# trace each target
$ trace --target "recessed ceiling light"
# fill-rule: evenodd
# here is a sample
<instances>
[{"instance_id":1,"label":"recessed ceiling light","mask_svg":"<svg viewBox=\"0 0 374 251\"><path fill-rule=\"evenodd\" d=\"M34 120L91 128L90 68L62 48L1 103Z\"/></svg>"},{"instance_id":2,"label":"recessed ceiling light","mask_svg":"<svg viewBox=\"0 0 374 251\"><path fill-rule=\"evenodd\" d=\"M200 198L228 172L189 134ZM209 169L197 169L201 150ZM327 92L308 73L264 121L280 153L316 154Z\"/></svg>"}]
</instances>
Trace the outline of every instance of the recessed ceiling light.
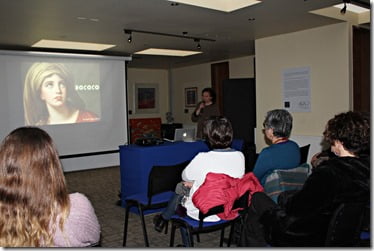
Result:
<instances>
[{"instance_id":1,"label":"recessed ceiling light","mask_svg":"<svg viewBox=\"0 0 374 251\"><path fill-rule=\"evenodd\" d=\"M260 3L262 1L252 0L234 0L236 1L228 0L168 0L168 1L191 5L205 8L217 10L226 12L230 12L246 7L256 4Z\"/></svg>"},{"instance_id":2,"label":"recessed ceiling light","mask_svg":"<svg viewBox=\"0 0 374 251\"><path fill-rule=\"evenodd\" d=\"M115 47L117 45L107 44L90 43L84 42L65 41L57 40L49 40L43 39L39 41L32 45L32 47L45 48L65 49L86 50L98 51L102 51L109 48Z\"/></svg>"},{"instance_id":3,"label":"recessed ceiling light","mask_svg":"<svg viewBox=\"0 0 374 251\"><path fill-rule=\"evenodd\" d=\"M194 51L182 50L166 49L154 48L150 48L140 51L134 53L137 54L151 55L168 56L177 56L181 57L193 55L198 54L203 52L199 51Z\"/></svg>"}]
</instances>

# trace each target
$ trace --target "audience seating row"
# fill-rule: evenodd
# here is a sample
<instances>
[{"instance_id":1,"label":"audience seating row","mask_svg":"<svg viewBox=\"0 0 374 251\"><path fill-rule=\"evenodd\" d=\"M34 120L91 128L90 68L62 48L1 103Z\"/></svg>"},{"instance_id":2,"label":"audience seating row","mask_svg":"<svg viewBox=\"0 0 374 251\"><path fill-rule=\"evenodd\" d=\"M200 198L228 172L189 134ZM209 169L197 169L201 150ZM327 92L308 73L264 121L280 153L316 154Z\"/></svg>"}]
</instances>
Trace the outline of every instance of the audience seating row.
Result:
<instances>
[{"instance_id":1,"label":"audience seating row","mask_svg":"<svg viewBox=\"0 0 374 251\"><path fill-rule=\"evenodd\" d=\"M123 246L126 246L129 213L131 208L136 207L135 213L139 215L142 226L145 246L149 247L149 243L144 218L144 211L149 210L154 210L159 211L166 207L168 200L159 200L158 195L167 193L171 196L174 191L176 185L180 180L181 174L183 170L187 165L189 161L177 164L178 165L162 166L154 166L151 171L148 182L148 192L147 196L141 195L134 195L126 199L126 207L124 229ZM355 204L343 204L338 207L331 219L326 240L326 246L334 247L349 246L370 246L370 232L369 228L370 216L370 205L353 203ZM222 220L218 222L203 222L204 218L210 215L223 212L223 206L217 206L211 209L205 214L200 212L198 221L192 219L187 216L173 216L171 220L171 226L170 247L174 246L175 232L177 228L184 227L187 231L191 246L194 246L193 235L197 236L199 242L199 234L202 233L221 230L219 246L223 247L224 231L226 227L230 227L229 237L226 246L230 246L236 222L243 218L248 208L249 190L235 201L233 208L241 208L240 212L238 217L230 221ZM302 160L299 166L293 169L283 170L274 170L268 177L264 189L267 194L276 202L279 194L284 191L300 189L310 173L310 165L306 162L310 144L300 148L302 156ZM166 225L165 234L167 234L168 228Z\"/></svg>"}]
</instances>

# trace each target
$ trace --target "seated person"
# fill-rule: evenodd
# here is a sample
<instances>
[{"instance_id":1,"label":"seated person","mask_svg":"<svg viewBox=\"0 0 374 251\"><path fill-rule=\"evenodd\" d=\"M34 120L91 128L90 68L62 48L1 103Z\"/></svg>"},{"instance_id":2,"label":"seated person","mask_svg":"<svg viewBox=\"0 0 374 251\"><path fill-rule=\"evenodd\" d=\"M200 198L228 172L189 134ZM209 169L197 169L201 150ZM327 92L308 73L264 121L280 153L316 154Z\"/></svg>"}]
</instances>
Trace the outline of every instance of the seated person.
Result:
<instances>
[{"instance_id":1,"label":"seated person","mask_svg":"<svg viewBox=\"0 0 374 251\"><path fill-rule=\"evenodd\" d=\"M370 119L362 113L354 112L345 112L337 115L328 121L323 135L325 139L331 146L331 151L337 156L324 161L313 169L301 190L290 193L282 192L277 205L264 193L255 193L252 198L251 209L248 213L248 220L246 224L251 226L246 234L252 242L247 245L256 246L293 246L304 246L309 247L324 246L329 223L332 215L339 205L346 202L361 202L370 203Z\"/></svg>"},{"instance_id":2,"label":"seated person","mask_svg":"<svg viewBox=\"0 0 374 251\"><path fill-rule=\"evenodd\" d=\"M187 215L198 220L199 210L193 205L192 198L194 193L204 181L206 176L209 172L226 174L234 178L240 178L244 175L245 167L245 160L242 152L230 148L233 138L233 130L230 121L224 117L219 116L209 118L204 125L204 133L211 149L209 152L201 152L195 156L182 172L182 180L186 182L191 188L187 197L184 203L184 206L187 210ZM154 220L155 228L157 231L161 232L166 223L171 217L174 214L177 207L181 202L183 196L175 194L170 201L166 209L160 214L155 216ZM219 221L220 219L217 215L213 215L206 218L205 221Z\"/></svg>"},{"instance_id":3,"label":"seated person","mask_svg":"<svg viewBox=\"0 0 374 251\"><path fill-rule=\"evenodd\" d=\"M44 131L35 127L21 127L13 131L5 138L0 146L0 212L0 247L83 247L99 243L100 237L100 226L91 203L83 194L77 193L68 194L65 179L57 151L50 136Z\"/></svg>"},{"instance_id":4,"label":"seated person","mask_svg":"<svg viewBox=\"0 0 374 251\"><path fill-rule=\"evenodd\" d=\"M289 169L297 167L300 162L300 149L297 143L289 139L292 128L292 116L288 111L281 109L276 109L267 112L265 119L263 123L264 128L265 140L269 140L271 145L263 149L260 153L256 161L253 172L264 187L267 176L275 169Z\"/></svg>"}]
</instances>

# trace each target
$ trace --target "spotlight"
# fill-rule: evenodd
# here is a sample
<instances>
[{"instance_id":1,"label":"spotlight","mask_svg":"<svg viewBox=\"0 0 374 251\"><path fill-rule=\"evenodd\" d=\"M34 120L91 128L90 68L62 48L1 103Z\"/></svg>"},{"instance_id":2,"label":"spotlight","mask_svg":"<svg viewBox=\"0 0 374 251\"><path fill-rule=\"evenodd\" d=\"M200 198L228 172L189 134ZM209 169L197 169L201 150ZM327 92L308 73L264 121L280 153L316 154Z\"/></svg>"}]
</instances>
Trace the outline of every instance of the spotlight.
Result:
<instances>
[{"instance_id":1,"label":"spotlight","mask_svg":"<svg viewBox=\"0 0 374 251\"><path fill-rule=\"evenodd\" d=\"M197 49L201 50L199 49L201 49L200 40L201 39L194 39L195 42L197 42Z\"/></svg>"},{"instance_id":2,"label":"spotlight","mask_svg":"<svg viewBox=\"0 0 374 251\"><path fill-rule=\"evenodd\" d=\"M350 0L343 0L344 5L340 12L341 14L345 14L346 12L347 7L347 3L350 3L352 1Z\"/></svg>"},{"instance_id":3,"label":"spotlight","mask_svg":"<svg viewBox=\"0 0 374 251\"><path fill-rule=\"evenodd\" d=\"M124 33L129 35L128 40L127 38L128 43L131 43L132 41L132 31L130 30L126 30L125 28Z\"/></svg>"},{"instance_id":4,"label":"spotlight","mask_svg":"<svg viewBox=\"0 0 374 251\"><path fill-rule=\"evenodd\" d=\"M344 1L344 6L341 10L340 12L341 14L345 14L346 12L346 7L347 7L345 2Z\"/></svg>"}]
</instances>

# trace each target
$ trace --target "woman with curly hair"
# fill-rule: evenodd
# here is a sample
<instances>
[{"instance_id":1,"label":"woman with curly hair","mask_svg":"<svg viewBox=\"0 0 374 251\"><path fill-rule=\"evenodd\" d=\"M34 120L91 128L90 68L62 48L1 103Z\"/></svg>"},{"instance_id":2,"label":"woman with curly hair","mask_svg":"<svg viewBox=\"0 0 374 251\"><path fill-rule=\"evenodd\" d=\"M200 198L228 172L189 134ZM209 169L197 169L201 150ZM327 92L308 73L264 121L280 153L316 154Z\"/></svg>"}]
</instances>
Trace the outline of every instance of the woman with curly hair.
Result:
<instances>
[{"instance_id":1,"label":"woman with curly hair","mask_svg":"<svg viewBox=\"0 0 374 251\"><path fill-rule=\"evenodd\" d=\"M287 191L280 194L277 205L263 193L255 193L252 198L251 210L249 211L247 224L251 226L253 230L247 233L247 238L251 240L251 246L265 246L269 244L273 246L301 246L305 247L324 246L329 222L333 213L341 203L357 202L370 204L370 118L362 113L349 111L335 116L329 120L323 133L325 139L331 146L331 151L337 156L324 161L315 167L301 189L297 191Z\"/></svg>"},{"instance_id":2,"label":"woman with curly hair","mask_svg":"<svg viewBox=\"0 0 374 251\"><path fill-rule=\"evenodd\" d=\"M72 75L63 64L42 62L37 62L32 65L26 74L24 88L24 97L25 125L37 125L58 124L69 123L92 122L96 121L99 119L97 115L84 109L85 105L83 101L74 88L74 83Z\"/></svg>"},{"instance_id":3,"label":"woman with curly hair","mask_svg":"<svg viewBox=\"0 0 374 251\"><path fill-rule=\"evenodd\" d=\"M78 193L68 194L64 176L57 152L50 136L43 130L33 127L21 127L13 131L5 138L0 146L0 247L78 247L87 246L99 242L100 234L100 226L91 203L83 194Z\"/></svg>"}]
</instances>

